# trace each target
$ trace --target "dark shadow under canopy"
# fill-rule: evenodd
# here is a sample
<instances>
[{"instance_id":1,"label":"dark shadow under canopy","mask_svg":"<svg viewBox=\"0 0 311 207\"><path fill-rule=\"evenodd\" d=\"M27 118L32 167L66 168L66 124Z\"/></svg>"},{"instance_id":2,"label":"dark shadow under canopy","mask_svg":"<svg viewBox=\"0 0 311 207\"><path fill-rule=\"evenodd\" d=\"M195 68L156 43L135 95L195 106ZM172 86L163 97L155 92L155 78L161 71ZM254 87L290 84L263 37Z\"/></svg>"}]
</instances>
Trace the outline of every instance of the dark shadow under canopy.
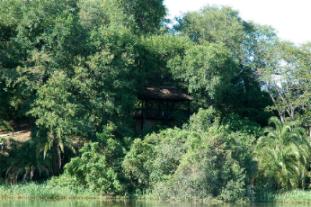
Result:
<instances>
[{"instance_id":1,"label":"dark shadow under canopy","mask_svg":"<svg viewBox=\"0 0 311 207\"><path fill-rule=\"evenodd\" d=\"M178 125L179 121L181 123L190 116L190 103L193 98L189 95L175 87L147 87L137 96L140 101L139 108L135 111L136 127L136 131L141 132L145 132L151 130L157 125L162 125L171 126Z\"/></svg>"}]
</instances>

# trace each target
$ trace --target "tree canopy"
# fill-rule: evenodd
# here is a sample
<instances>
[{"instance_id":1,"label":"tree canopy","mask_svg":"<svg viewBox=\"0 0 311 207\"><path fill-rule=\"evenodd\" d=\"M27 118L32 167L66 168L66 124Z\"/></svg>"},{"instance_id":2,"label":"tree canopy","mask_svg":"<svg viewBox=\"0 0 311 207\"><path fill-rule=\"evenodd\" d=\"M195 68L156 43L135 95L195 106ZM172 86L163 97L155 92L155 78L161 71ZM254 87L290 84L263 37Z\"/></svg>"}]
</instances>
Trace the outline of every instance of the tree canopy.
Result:
<instances>
[{"instance_id":1,"label":"tree canopy","mask_svg":"<svg viewBox=\"0 0 311 207\"><path fill-rule=\"evenodd\" d=\"M0 154L0 184L4 178L10 182L47 179L54 175L62 175L49 181L49 185L61 185L76 186L98 192L120 194L151 192L159 197L206 198L210 196L226 201L235 201L241 198L253 199L258 189L283 190L311 186L308 165L311 151L307 136L311 136L311 43L298 45L280 40L273 28L243 20L233 8L207 6L201 10L187 13L179 17L177 22L168 23L163 0L9 0L0 1L0 142L7 142L15 148ZM138 99L145 87L163 87L174 88L188 93L192 98L186 121L182 119L173 124L168 121L147 134L137 132L134 117L142 102ZM31 134L30 140L15 145L1 135L23 129ZM269 128L269 119L273 126Z\"/></svg>"}]
</instances>

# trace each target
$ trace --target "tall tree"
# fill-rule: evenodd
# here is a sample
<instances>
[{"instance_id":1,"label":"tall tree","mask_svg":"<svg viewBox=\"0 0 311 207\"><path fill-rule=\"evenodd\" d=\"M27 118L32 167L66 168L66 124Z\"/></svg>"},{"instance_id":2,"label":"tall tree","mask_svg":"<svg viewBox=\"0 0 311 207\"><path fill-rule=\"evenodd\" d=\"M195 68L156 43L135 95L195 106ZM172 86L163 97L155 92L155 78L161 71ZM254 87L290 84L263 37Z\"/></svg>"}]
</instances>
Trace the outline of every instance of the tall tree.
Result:
<instances>
[{"instance_id":1,"label":"tall tree","mask_svg":"<svg viewBox=\"0 0 311 207\"><path fill-rule=\"evenodd\" d=\"M129 27L134 24L133 20L126 15L122 8L122 6L118 0L78 0L79 13L80 21L82 26L89 31L95 30L103 26L125 27Z\"/></svg>"},{"instance_id":2,"label":"tall tree","mask_svg":"<svg viewBox=\"0 0 311 207\"><path fill-rule=\"evenodd\" d=\"M144 83L145 86L164 86L162 85L176 86L177 84L170 69L169 64L170 60L178 56L183 56L185 52L188 48L192 46L192 42L186 37L174 36L167 34L163 34L161 35L153 35L144 37L140 39L138 47L139 49L139 57L137 65L140 68L141 74L145 78Z\"/></svg>"},{"instance_id":3,"label":"tall tree","mask_svg":"<svg viewBox=\"0 0 311 207\"><path fill-rule=\"evenodd\" d=\"M70 74L65 71L55 71L47 82L38 89L38 94L29 114L36 118L36 124L39 128L39 132L38 136L46 140L46 152L57 152L59 164L59 168L61 158L60 154L64 152L64 147L67 143L69 147L73 137L78 137L82 139L95 140L97 132L103 132L108 124L112 123L116 128L113 132L116 137L121 139L126 136L131 135L132 123L132 118L131 114L136 100L136 89L139 82L138 73L135 67L135 38L126 30L121 31L113 29L102 28L94 38L92 44L96 44L97 52L85 58L77 58Z\"/></svg>"},{"instance_id":4,"label":"tall tree","mask_svg":"<svg viewBox=\"0 0 311 207\"><path fill-rule=\"evenodd\" d=\"M198 12L190 12L180 19L178 23L175 28L183 34L189 36L191 40L197 43L207 42L220 43L224 44L227 47L234 53L238 53L240 50L240 45L242 42L244 37L244 33L243 22L236 11L231 9L232 8L224 7L220 8L216 7L206 7Z\"/></svg>"},{"instance_id":5,"label":"tall tree","mask_svg":"<svg viewBox=\"0 0 311 207\"><path fill-rule=\"evenodd\" d=\"M227 77L226 81L222 81L224 88L230 89L223 93L222 98L218 100L218 105L216 106L226 113L236 113L240 115L245 116L264 125L267 121L268 114L265 111L265 107L271 104L268 94L262 91L256 70L262 66L261 58L265 46L273 42L275 37L273 31L266 27L261 27L244 21L239 17L238 12L226 7L206 7L200 11L188 13L180 19L176 27L179 34L188 36L192 41L201 46L207 45L206 42L218 44L227 50L227 55L231 62L234 72L227 71L230 66L223 65L221 75L225 76L230 74L230 78ZM206 81L202 78L199 78L195 84ZM201 100L209 97L201 96ZM213 62L217 62L217 57L215 57ZM210 84L214 81L209 80ZM199 68L199 65L193 67Z\"/></svg>"},{"instance_id":6,"label":"tall tree","mask_svg":"<svg viewBox=\"0 0 311 207\"><path fill-rule=\"evenodd\" d=\"M126 15L128 17L132 18L134 21L134 30L138 34L145 34L154 33L158 32L161 26L162 21L163 21L166 14L166 9L164 5L164 1L162 0L147 0L149 1L141 0L119 0Z\"/></svg>"},{"instance_id":7,"label":"tall tree","mask_svg":"<svg viewBox=\"0 0 311 207\"><path fill-rule=\"evenodd\" d=\"M6 88L10 100L9 104L15 111L12 117L25 117L25 113L29 110L35 97L36 90L47 81L49 77L54 71L66 68L68 69L74 56L84 52L85 33L79 23L77 1L73 0L59 1L61 0L49 1L45 0L41 1L19 1L11 0L9 1L0 1L1 12L0 16L1 22L1 42L0 51L1 57L0 62L1 72L0 70L1 81Z\"/></svg>"},{"instance_id":8,"label":"tall tree","mask_svg":"<svg viewBox=\"0 0 311 207\"><path fill-rule=\"evenodd\" d=\"M231 58L228 49L221 44L210 43L206 43L201 45L196 45L185 51L185 56L178 56L170 61L170 67L175 78L184 82L185 86L184 87L188 89L190 93L197 97L198 105L206 107L211 104L213 104L220 106L224 103L222 101L225 95L231 87L231 80L235 73L237 68L235 62Z\"/></svg>"},{"instance_id":9,"label":"tall tree","mask_svg":"<svg viewBox=\"0 0 311 207\"><path fill-rule=\"evenodd\" d=\"M262 79L265 83L265 88L269 93L274 103L269 109L276 111L283 122L287 119L295 120L300 116L305 116L302 114L310 112L311 92L311 73L310 64L311 52L306 48L301 48L287 42L281 42L268 53L274 59L269 60L271 64L267 67L265 67L260 70Z\"/></svg>"}]
</instances>

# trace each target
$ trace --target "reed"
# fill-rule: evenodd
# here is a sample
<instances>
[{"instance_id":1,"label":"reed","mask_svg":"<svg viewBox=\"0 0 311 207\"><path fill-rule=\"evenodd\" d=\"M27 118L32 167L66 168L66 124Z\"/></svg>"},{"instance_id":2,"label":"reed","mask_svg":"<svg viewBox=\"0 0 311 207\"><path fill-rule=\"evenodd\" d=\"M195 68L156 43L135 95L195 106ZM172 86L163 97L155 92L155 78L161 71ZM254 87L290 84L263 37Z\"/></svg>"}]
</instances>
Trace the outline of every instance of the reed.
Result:
<instances>
[{"instance_id":1,"label":"reed","mask_svg":"<svg viewBox=\"0 0 311 207\"><path fill-rule=\"evenodd\" d=\"M283 203L307 203L311 204L311 191L303 190L294 190L292 191L291 191L280 193L275 194L273 200L274 202Z\"/></svg>"},{"instance_id":2,"label":"reed","mask_svg":"<svg viewBox=\"0 0 311 207\"><path fill-rule=\"evenodd\" d=\"M55 199L53 200L62 199L71 199L75 198L88 199L93 199L102 197L100 194L91 192L90 191L79 189L81 190L73 190L69 188L50 186L46 184L42 184L30 183L29 184L7 185L0 185L0 199Z\"/></svg>"}]
</instances>

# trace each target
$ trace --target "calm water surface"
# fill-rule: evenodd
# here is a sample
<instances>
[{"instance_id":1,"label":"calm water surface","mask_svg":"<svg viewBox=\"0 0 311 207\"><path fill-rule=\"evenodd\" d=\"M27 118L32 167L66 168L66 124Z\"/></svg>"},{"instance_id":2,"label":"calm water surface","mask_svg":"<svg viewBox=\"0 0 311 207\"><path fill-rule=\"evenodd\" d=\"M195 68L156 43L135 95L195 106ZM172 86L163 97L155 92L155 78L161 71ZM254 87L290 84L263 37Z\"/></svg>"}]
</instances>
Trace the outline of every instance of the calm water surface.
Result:
<instances>
[{"instance_id":1,"label":"calm water surface","mask_svg":"<svg viewBox=\"0 0 311 207\"><path fill-rule=\"evenodd\" d=\"M248 207L246 206L255 207L306 207L311 205L295 204L262 204L240 205L207 205L209 204L204 205L184 203L172 203L166 202L168 203L154 202L114 202L88 201L85 200L81 201L77 200L67 201L33 201L15 200L13 201L0 201L0 207L236 207L234 206L241 207Z\"/></svg>"}]
</instances>

